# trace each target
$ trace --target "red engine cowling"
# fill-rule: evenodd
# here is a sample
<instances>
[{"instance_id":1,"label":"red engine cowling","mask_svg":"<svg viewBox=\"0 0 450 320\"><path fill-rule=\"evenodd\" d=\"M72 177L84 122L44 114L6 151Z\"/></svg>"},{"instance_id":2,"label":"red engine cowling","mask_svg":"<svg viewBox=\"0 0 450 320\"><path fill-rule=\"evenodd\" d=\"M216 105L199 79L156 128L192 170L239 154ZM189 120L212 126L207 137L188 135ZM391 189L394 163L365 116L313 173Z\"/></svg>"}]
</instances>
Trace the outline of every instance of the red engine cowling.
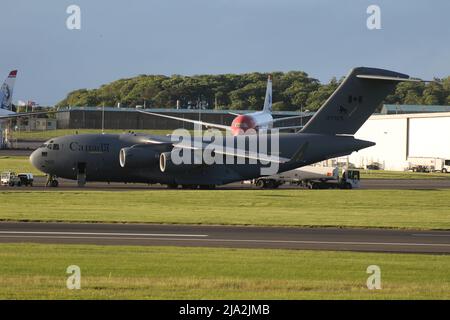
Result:
<instances>
[{"instance_id":1,"label":"red engine cowling","mask_svg":"<svg viewBox=\"0 0 450 320\"><path fill-rule=\"evenodd\" d=\"M256 125L255 121L251 116L245 115L238 115L233 121L231 125L231 129L232 133L234 136L242 134L245 134L247 130L252 129L256 130Z\"/></svg>"}]
</instances>

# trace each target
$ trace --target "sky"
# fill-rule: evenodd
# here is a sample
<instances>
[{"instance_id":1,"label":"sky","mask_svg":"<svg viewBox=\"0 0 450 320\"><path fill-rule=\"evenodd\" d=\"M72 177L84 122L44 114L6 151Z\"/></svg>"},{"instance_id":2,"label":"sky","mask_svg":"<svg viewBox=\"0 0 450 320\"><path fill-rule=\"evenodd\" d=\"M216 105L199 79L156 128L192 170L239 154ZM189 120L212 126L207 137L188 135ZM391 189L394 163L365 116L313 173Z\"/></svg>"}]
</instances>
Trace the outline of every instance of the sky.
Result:
<instances>
[{"instance_id":1,"label":"sky","mask_svg":"<svg viewBox=\"0 0 450 320\"><path fill-rule=\"evenodd\" d=\"M96 88L105 83L142 74L185 75L281 71L300 70L326 83L334 76L338 78L347 74L352 67L365 66L385 68L425 79L450 76L450 0L415 1L409 0L216 0L69 0L1 0L0 82L13 69L19 70L14 91L14 100L31 100L43 105L55 105L71 91L82 88ZM66 11L71 4L79 6L81 14L81 29L67 29L66 22L70 15ZM379 5L381 29L370 30L366 23L370 15L366 12L369 5Z\"/></svg>"}]
</instances>

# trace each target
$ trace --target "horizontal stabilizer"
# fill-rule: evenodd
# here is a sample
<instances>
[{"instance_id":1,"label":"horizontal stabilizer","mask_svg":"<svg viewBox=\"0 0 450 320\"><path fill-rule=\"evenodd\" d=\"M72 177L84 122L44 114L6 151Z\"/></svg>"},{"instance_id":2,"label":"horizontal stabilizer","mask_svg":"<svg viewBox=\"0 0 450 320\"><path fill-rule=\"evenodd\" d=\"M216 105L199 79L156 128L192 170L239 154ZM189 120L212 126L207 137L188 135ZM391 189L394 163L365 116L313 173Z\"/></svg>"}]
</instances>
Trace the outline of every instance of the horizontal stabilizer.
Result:
<instances>
[{"instance_id":1,"label":"horizontal stabilizer","mask_svg":"<svg viewBox=\"0 0 450 320\"><path fill-rule=\"evenodd\" d=\"M394 77L384 76L370 75L366 75L360 74L362 75L356 75L357 78L365 79L380 80L392 81L407 82L431 82L433 81L419 79L417 78L410 78Z\"/></svg>"}]
</instances>

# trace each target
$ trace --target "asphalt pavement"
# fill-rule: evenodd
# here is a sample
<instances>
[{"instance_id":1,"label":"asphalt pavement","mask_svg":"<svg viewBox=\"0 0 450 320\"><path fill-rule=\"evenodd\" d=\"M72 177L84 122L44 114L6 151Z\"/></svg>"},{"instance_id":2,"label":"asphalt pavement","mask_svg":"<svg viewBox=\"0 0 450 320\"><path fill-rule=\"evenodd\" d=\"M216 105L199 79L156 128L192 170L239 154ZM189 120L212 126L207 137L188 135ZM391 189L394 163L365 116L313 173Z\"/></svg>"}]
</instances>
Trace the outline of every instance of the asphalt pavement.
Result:
<instances>
[{"instance_id":1,"label":"asphalt pavement","mask_svg":"<svg viewBox=\"0 0 450 320\"><path fill-rule=\"evenodd\" d=\"M161 246L216 247L241 248L319 250L346 251L385 252L450 254L450 231L436 231L373 229L339 228L305 228L283 227L226 226L182 225L131 224L75 223L0 222L0 243L7 243L41 243L74 244Z\"/></svg>"}]
</instances>

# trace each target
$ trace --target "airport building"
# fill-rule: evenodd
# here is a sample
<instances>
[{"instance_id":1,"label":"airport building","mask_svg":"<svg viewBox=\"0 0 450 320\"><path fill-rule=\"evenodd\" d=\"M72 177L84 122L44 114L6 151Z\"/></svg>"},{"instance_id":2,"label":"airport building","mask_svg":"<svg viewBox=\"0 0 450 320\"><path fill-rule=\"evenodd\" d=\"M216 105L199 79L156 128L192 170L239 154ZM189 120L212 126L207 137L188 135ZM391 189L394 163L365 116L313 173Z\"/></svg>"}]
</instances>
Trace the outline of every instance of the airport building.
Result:
<instances>
[{"instance_id":1,"label":"airport building","mask_svg":"<svg viewBox=\"0 0 450 320\"><path fill-rule=\"evenodd\" d=\"M18 129L22 131L34 131L51 130L55 130L57 127L57 121L56 119L44 118L28 117L30 118L26 118L20 119L17 123L16 130Z\"/></svg>"},{"instance_id":2,"label":"airport building","mask_svg":"<svg viewBox=\"0 0 450 320\"><path fill-rule=\"evenodd\" d=\"M375 142L375 146L352 153L348 160L357 167L363 167L375 163L379 163L384 170L404 170L410 167L414 158L433 158L450 159L450 112L429 112L425 113L394 113L374 115L364 124L354 137ZM423 106L419 106L423 110L428 110ZM397 110L402 110L400 105ZM404 111L408 112L408 106ZM412 109L420 109L412 107Z\"/></svg>"}]
</instances>

